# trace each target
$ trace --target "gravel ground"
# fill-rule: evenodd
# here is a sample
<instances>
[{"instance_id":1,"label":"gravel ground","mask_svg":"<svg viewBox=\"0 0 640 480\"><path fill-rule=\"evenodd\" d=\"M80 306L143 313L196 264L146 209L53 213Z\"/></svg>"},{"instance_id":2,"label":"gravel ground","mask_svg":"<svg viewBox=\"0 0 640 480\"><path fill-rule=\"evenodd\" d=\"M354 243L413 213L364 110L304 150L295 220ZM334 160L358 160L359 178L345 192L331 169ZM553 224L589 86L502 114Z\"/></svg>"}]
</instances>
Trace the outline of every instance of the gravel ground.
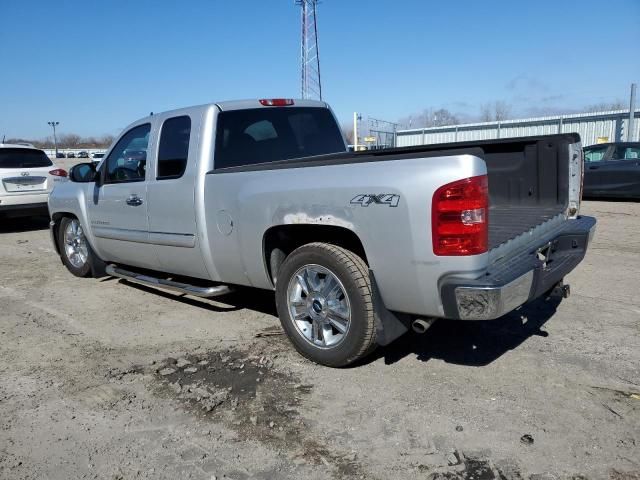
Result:
<instances>
[{"instance_id":1,"label":"gravel ground","mask_svg":"<svg viewBox=\"0 0 640 480\"><path fill-rule=\"evenodd\" d=\"M438 322L423 336L410 334L353 368L338 370L316 366L299 357L280 333L271 293L248 289L212 302L144 288L113 279L76 279L65 270L50 246L46 220L0 220L0 479L150 478L159 479L319 479L332 478L401 479L640 478L640 203L586 202L582 211L599 219L595 240L584 262L569 276L573 295L561 303L539 301L492 322Z\"/></svg>"}]
</instances>

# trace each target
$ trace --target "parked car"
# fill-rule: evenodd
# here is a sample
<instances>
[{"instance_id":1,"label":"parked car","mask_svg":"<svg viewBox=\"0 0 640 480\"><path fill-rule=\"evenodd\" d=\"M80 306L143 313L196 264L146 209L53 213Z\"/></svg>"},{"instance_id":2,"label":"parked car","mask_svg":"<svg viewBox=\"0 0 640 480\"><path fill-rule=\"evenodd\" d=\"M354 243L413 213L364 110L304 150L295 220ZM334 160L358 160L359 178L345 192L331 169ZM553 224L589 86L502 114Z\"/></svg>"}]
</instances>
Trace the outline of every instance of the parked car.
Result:
<instances>
[{"instance_id":1,"label":"parked car","mask_svg":"<svg viewBox=\"0 0 640 480\"><path fill-rule=\"evenodd\" d=\"M95 152L91 155L94 162L98 162L104 157L105 153L103 152Z\"/></svg>"},{"instance_id":2,"label":"parked car","mask_svg":"<svg viewBox=\"0 0 640 480\"><path fill-rule=\"evenodd\" d=\"M55 183L66 180L67 172L62 169L56 168L44 151L23 145L11 144L0 144L0 216L11 217L21 216L40 215L48 213L47 204L48 197Z\"/></svg>"},{"instance_id":3,"label":"parked car","mask_svg":"<svg viewBox=\"0 0 640 480\"><path fill-rule=\"evenodd\" d=\"M640 198L640 142L619 142L593 145L584 148L584 159L585 163L584 176L584 197L593 197Z\"/></svg>"},{"instance_id":4,"label":"parked car","mask_svg":"<svg viewBox=\"0 0 640 480\"><path fill-rule=\"evenodd\" d=\"M307 100L266 99L224 102L147 116L126 128L97 170L93 162L76 165L69 174L72 181L55 189L49 199L52 241L66 268L76 276L107 275L200 297L222 296L240 285L273 290L281 323L294 346L307 358L328 366L345 366L394 340L412 328L423 333L437 317L454 320L493 320L540 296L569 294L562 278L580 264L595 229L595 218L578 215L582 167L579 135L570 134L389 149L372 152L349 152L335 117L325 103ZM151 131L160 138L150 143Z\"/></svg>"},{"instance_id":5,"label":"parked car","mask_svg":"<svg viewBox=\"0 0 640 480\"><path fill-rule=\"evenodd\" d=\"M55 156L57 159L61 158L65 158L65 154L62 152L57 152L55 155Z\"/></svg>"},{"instance_id":6,"label":"parked car","mask_svg":"<svg viewBox=\"0 0 640 480\"><path fill-rule=\"evenodd\" d=\"M89 158L89 153L86 151L80 151L78 154L78 158Z\"/></svg>"},{"instance_id":7,"label":"parked car","mask_svg":"<svg viewBox=\"0 0 640 480\"><path fill-rule=\"evenodd\" d=\"M67 152L66 157L69 158L76 158L75 153L73 152Z\"/></svg>"}]
</instances>

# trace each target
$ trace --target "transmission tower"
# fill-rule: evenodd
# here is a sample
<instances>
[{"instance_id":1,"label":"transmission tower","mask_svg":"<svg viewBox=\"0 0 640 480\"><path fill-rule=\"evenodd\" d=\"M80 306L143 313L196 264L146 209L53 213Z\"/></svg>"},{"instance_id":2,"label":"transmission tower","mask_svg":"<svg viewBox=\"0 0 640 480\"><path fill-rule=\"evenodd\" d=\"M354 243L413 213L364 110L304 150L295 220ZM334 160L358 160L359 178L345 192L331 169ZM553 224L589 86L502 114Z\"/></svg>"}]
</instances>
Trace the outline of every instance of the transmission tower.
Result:
<instances>
[{"instance_id":1,"label":"transmission tower","mask_svg":"<svg viewBox=\"0 0 640 480\"><path fill-rule=\"evenodd\" d=\"M302 7L301 12L302 28L301 51L301 94L303 99L322 99L318 38L316 14L316 10L319 0L296 0L296 4Z\"/></svg>"}]
</instances>

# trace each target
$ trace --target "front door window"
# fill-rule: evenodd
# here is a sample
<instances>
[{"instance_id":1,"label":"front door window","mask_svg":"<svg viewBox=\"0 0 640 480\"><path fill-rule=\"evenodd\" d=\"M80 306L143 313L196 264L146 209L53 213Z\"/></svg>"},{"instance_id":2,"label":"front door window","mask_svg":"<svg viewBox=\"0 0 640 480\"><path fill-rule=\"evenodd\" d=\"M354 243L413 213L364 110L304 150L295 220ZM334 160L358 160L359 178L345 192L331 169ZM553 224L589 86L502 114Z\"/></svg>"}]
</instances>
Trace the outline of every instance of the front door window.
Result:
<instances>
[{"instance_id":1,"label":"front door window","mask_svg":"<svg viewBox=\"0 0 640 480\"><path fill-rule=\"evenodd\" d=\"M151 124L145 124L136 127L127 132L118 142L105 161L106 168L104 184L114 183L137 182L144 181L146 172L147 151Z\"/></svg>"}]
</instances>

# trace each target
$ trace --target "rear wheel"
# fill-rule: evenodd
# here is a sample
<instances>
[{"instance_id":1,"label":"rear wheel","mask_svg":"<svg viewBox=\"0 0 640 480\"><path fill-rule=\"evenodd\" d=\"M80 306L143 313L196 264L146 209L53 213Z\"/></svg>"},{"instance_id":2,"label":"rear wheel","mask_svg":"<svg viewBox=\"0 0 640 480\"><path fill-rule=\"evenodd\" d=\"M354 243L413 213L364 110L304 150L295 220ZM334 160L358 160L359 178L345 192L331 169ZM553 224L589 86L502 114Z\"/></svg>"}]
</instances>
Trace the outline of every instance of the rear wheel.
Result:
<instances>
[{"instance_id":1,"label":"rear wheel","mask_svg":"<svg viewBox=\"0 0 640 480\"><path fill-rule=\"evenodd\" d=\"M276 290L276 302L281 323L295 347L302 355L317 363L334 367L345 366L370 353L375 347L376 334L371 287L367 266L361 258L349 250L326 243L312 243L298 248L287 257L278 272Z\"/></svg>"},{"instance_id":2,"label":"rear wheel","mask_svg":"<svg viewBox=\"0 0 640 480\"><path fill-rule=\"evenodd\" d=\"M80 277L86 277L91 275L91 264L94 254L84 234L81 224L77 218L65 217L61 221L58 231L58 243L61 256L63 262L69 271L74 275Z\"/></svg>"}]
</instances>

